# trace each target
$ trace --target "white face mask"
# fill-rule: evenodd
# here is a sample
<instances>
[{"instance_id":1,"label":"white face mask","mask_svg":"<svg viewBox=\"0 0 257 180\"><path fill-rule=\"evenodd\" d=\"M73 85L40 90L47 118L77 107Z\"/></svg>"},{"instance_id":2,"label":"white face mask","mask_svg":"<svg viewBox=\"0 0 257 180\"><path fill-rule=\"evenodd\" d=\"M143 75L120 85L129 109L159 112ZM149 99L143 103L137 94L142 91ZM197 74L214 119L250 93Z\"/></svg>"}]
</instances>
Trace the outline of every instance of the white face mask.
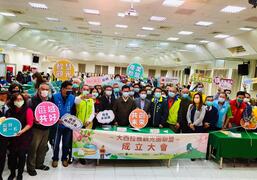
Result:
<instances>
[{"instance_id":1,"label":"white face mask","mask_svg":"<svg viewBox=\"0 0 257 180\"><path fill-rule=\"evenodd\" d=\"M24 102L24 100L20 100L22 101L14 101L14 105L19 108L23 106Z\"/></svg>"},{"instance_id":2,"label":"white face mask","mask_svg":"<svg viewBox=\"0 0 257 180\"><path fill-rule=\"evenodd\" d=\"M250 99L248 98L244 98L244 102L246 102L246 103L250 102Z\"/></svg>"},{"instance_id":3,"label":"white face mask","mask_svg":"<svg viewBox=\"0 0 257 180\"><path fill-rule=\"evenodd\" d=\"M43 90L42 92L41 90L41 96L45 98L46 97L48 97L49 92L47 90Z\"/></svg>"},{"instance_id":4,"label":"white face mask","mask_svg":"<svg viewBox=\"0 0 257 180\"><path fill-rule=\"evenodd\" d=\"M4 101L0 101L0 107L4 106L5 104L5 102Z\"/></svg>"}]
</instances>

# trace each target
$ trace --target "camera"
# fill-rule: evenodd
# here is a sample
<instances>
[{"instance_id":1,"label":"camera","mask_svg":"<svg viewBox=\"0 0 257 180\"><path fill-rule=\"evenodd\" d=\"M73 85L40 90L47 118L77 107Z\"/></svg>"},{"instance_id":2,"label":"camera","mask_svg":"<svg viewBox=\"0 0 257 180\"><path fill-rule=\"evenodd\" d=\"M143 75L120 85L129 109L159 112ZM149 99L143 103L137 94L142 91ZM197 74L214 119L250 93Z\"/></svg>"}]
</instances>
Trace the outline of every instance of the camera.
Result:
<instances>
[{"instance_id":1,"label":"camera","mask_svg":"<svg viewBox=\"0 0 257 180\"><path fill-rule=\"evenodd\" d=\"M253 5L253 8L256 8L257 6L257 0L248 0L249 4Z\"/></svg>"}]
</instances>

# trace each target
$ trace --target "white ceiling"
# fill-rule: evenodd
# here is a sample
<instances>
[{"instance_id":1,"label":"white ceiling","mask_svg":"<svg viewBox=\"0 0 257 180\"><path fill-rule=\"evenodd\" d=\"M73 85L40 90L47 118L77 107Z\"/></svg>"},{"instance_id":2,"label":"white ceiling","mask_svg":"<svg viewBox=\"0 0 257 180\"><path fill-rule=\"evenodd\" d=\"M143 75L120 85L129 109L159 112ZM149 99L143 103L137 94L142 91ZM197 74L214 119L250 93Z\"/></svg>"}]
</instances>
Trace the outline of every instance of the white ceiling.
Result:
<instances>
[{"instance_id":1,"label":"white ceiling","mask_svg":"<svg viewBox=\"0 0 257 180\"><path fill-rule=\"evenodd\" d=\"M199 43L200 40L216 41L214 32L218 32L232 36L236 36L246 32L239 30L239 28L244 26L257 27L257 21L247 21L248 18L257 17L257 10L251 8L247 0L187 0L181 7L166 7L162 5L163 0L143 0L139 3L135 3L134 7L140 15L137 17L118 17L116 13L128 11L130 3L118 0L31 0L0 0L0 12L16 12L16 17L3 17L0 15L0 39L4 45L10 43L15 44L19 47L24 47L44 55L59 56L82 60L129 63L133 61L148 65L163 66L188 65L192 63L210 63L215 57L209 52L205 46ZM226 14L219 11L228 5L233 5L246 7L247 9L237 14ZM45 10L39 9L35 9L29 6L28 2L38 2L46 4L49 9ZM96 9L100 11L100 15L91 15L83 13L83 8L92 9ZM199 21L210 21L214 23L208 27L195 26L195 23ZM162 22L155 22L149 20L151 16L163 16L167 19ZM178 35L179 31L191 31L195 33L188 36ZM61 20L58 22L48 22L45 17L53 17ZM96 21L101 22L101 26L93 26L88 24L88 21ZM150 31L140 30L144 26L156 28L154 31ZM125 24L129 28L123 29L115 27L116 24ZM171 42L166 39L170 37L176 37L180 39L176 42ZM17 26L18 22L29 23L31 26ZM137 34L146 35L146 37L142 38L137 37ZM48 39L55 40L55 42L47 41ZM197 44L197 46L187 45L189 44Z\"/></svg>"}]
</instances>

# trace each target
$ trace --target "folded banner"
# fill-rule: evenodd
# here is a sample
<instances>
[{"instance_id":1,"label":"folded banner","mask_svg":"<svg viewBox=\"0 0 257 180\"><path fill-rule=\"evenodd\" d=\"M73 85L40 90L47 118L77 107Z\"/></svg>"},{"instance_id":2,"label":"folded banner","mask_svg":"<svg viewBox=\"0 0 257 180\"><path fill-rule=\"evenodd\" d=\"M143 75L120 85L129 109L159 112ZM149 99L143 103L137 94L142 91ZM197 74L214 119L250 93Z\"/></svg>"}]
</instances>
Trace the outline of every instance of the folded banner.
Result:
<instances>
[{"instance_id":1,"label":"folded banner","mask_svg":"<svg viewBox=\"0 0 257 180\"><path fill-rule=\"evenodd\" d=\"M206 156L208 137L209 134L205 133L196 134L152 134L132 133L111 131L95 130L89 130L83 129L80 131L73 131L73 157L76 158L99 159L160 159L183 158L205 158Z\"/></svg>"},{"instance_id":2,"label":"folded banner","mask_svg":"<svg viewBox=\"0 0 257 180\"><path fill-rule=\"evenodd\" d=\"M15 118L8 118L4 120L2 120L4 121L0 123L0 134L5 137L12 137L16 136L19 131L21 130L22 126L19 120Z\"/></svg>"},{"instance_id":3,"label":"folded banner","mask_svg":"<svg viewBox=\"0 0 257 180\"><path fill-rule=\"evenodd\" d=\"M72 130L78 130L82 128L83 126L82 122L75 116L70 114L66 114L61 117L62 122L64 125L65 126L71 129Z\"/></svg>"}]
</instances>

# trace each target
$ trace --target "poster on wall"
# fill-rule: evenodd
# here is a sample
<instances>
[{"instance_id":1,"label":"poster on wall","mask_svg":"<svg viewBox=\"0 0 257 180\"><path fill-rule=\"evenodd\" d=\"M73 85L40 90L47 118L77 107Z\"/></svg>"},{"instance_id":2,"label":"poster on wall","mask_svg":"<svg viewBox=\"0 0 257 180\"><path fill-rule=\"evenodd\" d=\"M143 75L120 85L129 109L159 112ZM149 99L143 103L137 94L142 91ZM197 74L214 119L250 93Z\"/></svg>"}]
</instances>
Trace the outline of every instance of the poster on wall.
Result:
<instances>
[{"instance_id":1,"label":"poster on wall","mask_svg":"<svg viewBox=\"0 0 257 180\"><path fill-rule=\"evenodd\" d=\"M167 84L174 84L175 85L179 83L179 78L177 77L161 77L160 79L160 83Z\"/></svg>"},{"instance_id":2,"label":"poster on wall","mask_svg":"<svg viewBox=\"0 0 257 180\"><path fill-rule=\"evenodd\" d=\"M69 60L63 59L61 60L60 60L55 64L53 69L53 73L57 79L64 81L67 80L71 79L74 75L75 74L75 70L73 65Z\"/></svg>"}]
</instances>

